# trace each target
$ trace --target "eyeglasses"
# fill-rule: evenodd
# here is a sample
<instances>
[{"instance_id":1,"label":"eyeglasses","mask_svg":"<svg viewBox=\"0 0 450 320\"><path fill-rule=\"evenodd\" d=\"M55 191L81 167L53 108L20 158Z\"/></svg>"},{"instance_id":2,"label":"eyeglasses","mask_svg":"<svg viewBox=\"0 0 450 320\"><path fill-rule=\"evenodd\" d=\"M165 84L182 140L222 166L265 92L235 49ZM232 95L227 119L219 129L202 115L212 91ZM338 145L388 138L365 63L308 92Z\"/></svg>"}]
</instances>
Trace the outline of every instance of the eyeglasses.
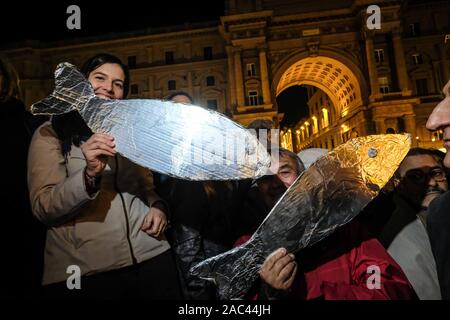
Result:
<instances>
[{"instance_id":1,"label":"eyeglasses","mask_svg":"<svg viewBox=\"0 0 450 320\"><path fill-rule=\"evenodd\" d=\"M424 183L431 179L435 180L437 182L441 182L447 180L445 171L439 168L435 168L430 170L418 169L414 169L410 170L405 174L405 178L413 182L418 183Z\"/></svg>"}]
</instances>

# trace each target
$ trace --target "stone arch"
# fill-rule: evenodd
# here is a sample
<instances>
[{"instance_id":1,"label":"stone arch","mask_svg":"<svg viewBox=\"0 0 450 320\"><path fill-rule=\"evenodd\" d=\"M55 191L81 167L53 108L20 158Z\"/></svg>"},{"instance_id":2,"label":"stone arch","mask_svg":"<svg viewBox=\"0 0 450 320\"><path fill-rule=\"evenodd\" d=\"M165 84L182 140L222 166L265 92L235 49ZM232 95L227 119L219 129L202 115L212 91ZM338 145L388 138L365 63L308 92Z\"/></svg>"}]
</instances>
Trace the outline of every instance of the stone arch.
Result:
<instances>
[{"instance_id":1,"label":"stone arch","mask_svg":"<svg viewBox=\"0 0 450 320\"><path fill-rule=\"evenodd\" d=\"M317 87L323 91L329 96L335 107L334 113L338 115L337 120L346 116L368 102L368 94L366 82L360 68L344 53L326 49L321 49L316 56L310 56L307 50L299 51L295 52L283 60L275 67L272 85L273 95L278 96L282 91L291 86L304 84Z\"/></svg>"}]
</instances>

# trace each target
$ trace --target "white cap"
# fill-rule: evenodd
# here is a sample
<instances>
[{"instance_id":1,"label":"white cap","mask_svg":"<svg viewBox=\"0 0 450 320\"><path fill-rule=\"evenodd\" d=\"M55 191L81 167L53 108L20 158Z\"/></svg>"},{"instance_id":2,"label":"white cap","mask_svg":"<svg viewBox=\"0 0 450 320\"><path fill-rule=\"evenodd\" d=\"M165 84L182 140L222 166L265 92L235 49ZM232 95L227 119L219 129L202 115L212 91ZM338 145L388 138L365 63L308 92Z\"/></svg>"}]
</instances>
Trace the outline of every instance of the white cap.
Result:
<instances>
[{"instance_id":1,"label":"white cap","mask_svg":"<svg viewBox=\"0 0 450 320\"><path fill-rule=\"evenodd\" d=\"M327 149L315 148L310 148L301 151L297 154L305 166L305 169L307 169L316 161L323 156L329 153Z\"/></svg>"}]
</instances>

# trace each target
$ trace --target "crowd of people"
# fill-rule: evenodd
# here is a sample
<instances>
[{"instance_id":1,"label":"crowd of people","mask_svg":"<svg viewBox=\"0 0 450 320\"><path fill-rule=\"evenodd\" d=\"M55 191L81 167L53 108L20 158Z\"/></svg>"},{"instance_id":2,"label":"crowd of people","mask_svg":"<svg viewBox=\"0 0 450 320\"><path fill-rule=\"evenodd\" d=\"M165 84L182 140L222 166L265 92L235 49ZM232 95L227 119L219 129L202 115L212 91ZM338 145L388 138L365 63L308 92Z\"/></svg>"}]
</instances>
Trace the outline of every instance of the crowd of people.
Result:
<instances>
[{"instance_id":1,"label":"crowd of people","mask_svg":"<svg viewBox=\"0 0 450 320\"><path fill-rule=\"evenodd\" d=\"M145 169L116 153L114 137L107 134L91 131L76 111L50 117L31 115L20 100L20 91L13 68L5 61L0 60L0 97L1 129L6 141L7 156L1 158L7 175L2 181L2 204L6 203L2 250L9 263L2 263L1 273L7 277L0 291L1 298L84 299L161 299L214 300L218 298L214 283L191 276L189 270L203 260L229 250L247 240L290 186L325 150L297 154L282 148L267 150L277 159L276 172L254 180L216 181L185 181ZM412 147L392 179L400 182L385 189L352 221L322 241L294 254L281 247L267 257L259 272L260 278L247 295L247 299L350 299L450 299L450 194L447 181L450 164L450 155L436 150ZM88 60L80 69L91 84L96 95L104 99L126 99L130 78L127 67L116 57L109 54L99 54ZM443 130L445 148L450 151L450 80L443 91L445 97L430 116L427 125L428 130ZM166 98L176 103L195 104L191 96L183 92L176 92ZM69 268L75 266L80 273L80 289L68 286ZM248 128L271 130L274 124L269 121L255 121ZM371 282L373 265L377 268L379 280L375 285ZM21 226L21 232L11 226Z\"/></svg>"}]
</instances>

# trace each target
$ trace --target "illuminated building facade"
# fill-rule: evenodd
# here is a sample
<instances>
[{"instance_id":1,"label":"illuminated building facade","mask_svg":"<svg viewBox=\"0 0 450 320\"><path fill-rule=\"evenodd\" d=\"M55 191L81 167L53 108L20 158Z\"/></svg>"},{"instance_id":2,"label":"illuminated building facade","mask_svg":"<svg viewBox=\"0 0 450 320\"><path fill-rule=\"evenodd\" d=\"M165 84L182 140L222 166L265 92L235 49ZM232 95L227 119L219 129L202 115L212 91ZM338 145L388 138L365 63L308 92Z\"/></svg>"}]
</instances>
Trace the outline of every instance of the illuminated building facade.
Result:
<instances>
[{"instance_id":1,"label":"illuminated building facade","mask_svg":"<svg viewBox=\"0 0 450 320\"><path fill-rule=\"evenodd\" d=\"M107 51L121 58L131 69L130 98L163 98L174 91L185 91L192 96L197 104L226 114L245 125L256 119L270 119L278 125L283 115L278 112L276 97L287 88L297 85L307 86L310 95L307 107L309 116L291 128L281 128L281 145L296 151L312 146L331 149L354 136L390 132L407 132L411 134L415 145L438 148L442 146L440 133L429 133L425 127L426 119L442 96L440 91L450 77L449 60L449 46L444 43L446 34L450 34L449 17L450 5L449 1L342 0L338 1L274 0L227 0L225 14L218 21L186 26L156 29L105 37L86 38L64 43L30 43L2 50L16 68L20 77L25 101L27 106L47 95L53 87L53 72L58 62L68 61L78 65L94 54ZM367 7L376 4L381 8L381 29L369 30L366 23L368 18Z\"/></svg>"}]
</instances>

